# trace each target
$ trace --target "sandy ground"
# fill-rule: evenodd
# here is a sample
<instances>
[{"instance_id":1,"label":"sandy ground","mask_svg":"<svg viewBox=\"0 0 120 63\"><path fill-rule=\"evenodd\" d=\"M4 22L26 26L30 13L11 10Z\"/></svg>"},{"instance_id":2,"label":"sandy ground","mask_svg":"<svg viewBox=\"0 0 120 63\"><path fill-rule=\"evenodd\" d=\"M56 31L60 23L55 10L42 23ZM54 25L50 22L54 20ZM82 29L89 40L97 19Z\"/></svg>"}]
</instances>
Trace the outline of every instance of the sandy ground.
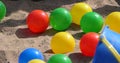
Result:
<instances>
[{"instance_id":1,"label":"sandy ground","mask_svg":"<svg viewBox=\"0 0 120 63\"><path fill-rule=\"evenodd\" d=\"M77 2L81 2L81 0L47 0L36 2L34 2L30 0L24 0L14 1L6 0L2 0L5 4L7 8L7 14L0 24L0 63L18 63L18 57L19 55L25 48L34 47L38 49L43 53L45 57L45 61L47 61L52 54L53 56L53 54L50 47L50 41L52 37L58 31L56 31L49 26L45 33L39 34L34 34L29 31L26 25L26 18L29 12L36 9L40 9L45 10L49 15L49 12L56 8L61 7L63 7L69 10L70 10L72 5ZM80 51L79 48L79 40L80 38L83 34L79 26L72 24L68 30L65 30L72 34L76 41L76 46L74 51L70 53L65 54L68 55L71 59L73 63L91 63L92 59L93 58L83 56ZM104 17L110 13L111 12L116 11L120 11L120 8L118 4L113 0L88 0L84 1L89 4L93 9L95 11L99 13Z\"/></svg>"}]
</instances>

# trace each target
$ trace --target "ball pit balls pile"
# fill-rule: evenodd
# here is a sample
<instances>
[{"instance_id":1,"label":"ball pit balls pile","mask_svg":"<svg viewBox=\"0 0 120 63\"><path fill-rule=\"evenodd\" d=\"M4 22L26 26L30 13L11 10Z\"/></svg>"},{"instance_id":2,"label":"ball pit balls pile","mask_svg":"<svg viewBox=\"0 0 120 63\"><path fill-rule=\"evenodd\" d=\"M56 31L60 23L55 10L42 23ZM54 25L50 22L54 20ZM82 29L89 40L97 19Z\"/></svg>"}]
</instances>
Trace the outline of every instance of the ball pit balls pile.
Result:
<instances>
[{"instance_id":1,"label":"ball pit balls pile","mask_svg":"<svg viewBox=\"0 0 120 63\"><path fill-rule=\"evenodd\" d=\"M87 4L82 2L80 3L75 3L72 7L70 11L72 16L73 23L78 24L76 25L80 25L80 21L83 15L87 13L88 12L92 12L92 8Z\"/></svg>"},{"instance_id":2,"label":"ball pit balls pile","mask_svg":"<svg viewBox=\"0 0 120 63\"><path fill-rule=\"evenodd\" d=\"M82 2L83 3L79 2L81 3L75 3L77 4L73 5L70 11L70 13L67 9L63 8L57 8L55 9L51 12L49 18L48 15L42 10L35 10L30 13L27 18L27 23L28 27L32 32L39 33L45 32L48 26L49 26L49 22L50 20L50 24L53 29L59 31L64 31L68 29L72 22L72 21L78 25L80 25L82 30L84 30L82 31L86 33L91 32L98 32L96 33L100 32L103 26L104 21L103 20L102 16L101 15L97 13L92 11L91 7L87 4Z\"/></svg>"},{"instance_id":3,"label":"ball pit balls pile","mask_svg":"<svg viewBox=\"0 0 120 63\"><path fill-rule=\"evenodd\" d=\"M44 60L44 56L43 55L38 49L34 48L28 48L26 49L22 52L21 53L18 59L19 59L18 62L19 63L46 63ZM63 54L54 54L56 55L52 55L49 59L47 63L72 63L71 59L67 56Z\"/></svg>"},{"instance_id":4,"label":"ball pit balls pile","mask_svg":"<svg viewBox=\"0 0 120 63\"><path fill-rule=\"evenodd\" d=\"M75 40L73 36L68 32L63 32L69 28L72 22L72 20L74 24L79 25L83 32L86 33L86 34L81 37L80 40L79 47L83 55L93 57L95 53L97 45L100 40L99 39L99 34L102 29L104 24L110 27L110 29L118 33L120 33L120 27L119 29L120 21L120 12L113 12L108 15L105 20L105 23L102 16L96 12L93 11L91 7L87 4L83 2L79 2L81 3L75 3L71 8L70 13L67 9L63 8L57 8L53 10L50 14L50 16L43 10L34 10L28 14L27 19L26 17L26 22L28 26L29 30L35 33L42 33L46 31L49 25L55 30L59 31L61 31L57 33L51 38L50 45L50 46L52 50L55 54L56 55L51 56L48 61L47 63L72 63L69 57L65 56L64 54L66 53L73 52L75 47ZM28 48L21 52L21 54L19 56L18 63L45 63L44 61L44 57L42 53L38 49L32 48ZM0 3L0 20L2 20L6 14L6 8L4 4L1 0Z\"/></svg>"}]
</instances>

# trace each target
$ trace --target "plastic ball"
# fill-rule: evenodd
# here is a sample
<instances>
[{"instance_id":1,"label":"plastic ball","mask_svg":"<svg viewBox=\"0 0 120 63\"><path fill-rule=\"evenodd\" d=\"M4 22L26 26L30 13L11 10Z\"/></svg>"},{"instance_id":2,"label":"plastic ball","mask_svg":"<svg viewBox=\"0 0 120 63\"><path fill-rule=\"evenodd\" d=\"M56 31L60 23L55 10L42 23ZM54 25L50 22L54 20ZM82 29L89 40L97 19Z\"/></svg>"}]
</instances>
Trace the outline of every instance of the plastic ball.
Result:
<instances>
[{"instance_id":1,"label":"plastic ball","mask_svg":"<svg viewBox=\"0 0 120 63\"><path fill-rule=\"evenodd\" d=\"M26 49L20 54L18 62L21 63L27 63L31 60L35 59L39 59L44 60L44 57L42 53L38 50L34 48L28 48Z\"/></svg>"},{"instance_id":2,"label":"plastic ball","mask_svg":"<svg viewBox=\"0 0 120 63\"><path fill-rule=\"evenodd\" d=\"M80 25L80 21L83 15L87 13L88 12L92 12L92 8L87 4L82 2L78 3L77 3L73 5L70 11L72 16L73 22L74 23Z\"/></svg>"},{"instance_id":3,"label":"plastic ball","mask_svg":"<svg viewBox=\"0 0 120 63\"><path fill-rule=\"evenodd\" d=\"M34 60L31 60L27 63L47 63L43 61L44 60L36 59L32 59Z\"/></svg>"},{"instance_id":4,"label":"plastic ball","mask_svg":"<svg viewBox=\"0 0 120 63\"><path fill-rule=\"evenodd\" d=\"M102 27L103 27L104 21L102 17L102 16L95 12L89 12L85 14L82 18L80 23L81 27L82 30L84 30L82 31L86 33L91 32L97 32L97 33L101 31Z\"/></svg>"},{"instance_id":5,"label":"plastic ball","mask_svg":"<svg viewBox=\"0 0 120 63\"><path fill-rule=\"evenodd\" d=\"M105 20L105 24L109 26L111 30L116 31L114 32L120 33L120 27L119 29L120 25L120 12L113 12L111 13L107 16Z\"/></svg>"},{"instance_id":6,"label":"plastic ball","mask_svg":"<svg viewBox=\"0 0 120 63\"><path fill-rule=\"evenodd\" d=\"M72 21L72 17L70 13L64 8L58 8L54 10L53 10L50 15L50 24L53 28L54 29L59 31L66 30L68 27L69 29L70 24L71 26Z\"/></svg>"},{"instance_id":7,"label":"plastic ball","mask_svg":"<svg viewBox=\"0 0 120 63\"><path fill-rule=\"evenodd\" d=\"M47 63L72 63L71 59L67 56L63 54L56 54L52 56L51 56Z\"/></svg>"},{"instance_id":8,"label":"plastic ball","mask_svg":"<svg viewBox=\"0 0 120 63\"><path fill-rule=\"evenodd\" d=\"M2 1L0 1L0 20L2 20L6 14L6 7Z\"/></svg>"},{"instance_id":9,"label":"plastic ball","mask_svg":"<svg viewBox=\"0 0 120 63\"><path fill-rule=\"evenodd\" d=\"M83 54L86 56L88 56L93 57L95 53L97 45L98 45L99 39L99 35L97 33L93 32L90 32L88 33L84 35L83 35L80 41L80 46L79 46L82 53Z\"/></svg>"},{"instance_id":10,"label":"plastic ball","mask_svg":"<svg viewBox=\"0 0 120 63\"><path fill-rule=\"evenodd\" d=\"M58 53L67 53L73 51L75 47L75 40L72 35L67 32L59 32L57 33L52 37L50 45L52 49L53 52L57 54Z\"/></svg>"},{"instance_id":11,"label":"plastic ball","mask_svg":"<svg viewBox=\"0 0 120 63\"><path fill-rule=\"evenodd\" d=\"M36 33L40 33L44 32L47 28L49 24L49 18L47 14L42 10L34 10L28 15L27 19L27 23L28 27L32 32Z\"/></svg>"}]
</instances>

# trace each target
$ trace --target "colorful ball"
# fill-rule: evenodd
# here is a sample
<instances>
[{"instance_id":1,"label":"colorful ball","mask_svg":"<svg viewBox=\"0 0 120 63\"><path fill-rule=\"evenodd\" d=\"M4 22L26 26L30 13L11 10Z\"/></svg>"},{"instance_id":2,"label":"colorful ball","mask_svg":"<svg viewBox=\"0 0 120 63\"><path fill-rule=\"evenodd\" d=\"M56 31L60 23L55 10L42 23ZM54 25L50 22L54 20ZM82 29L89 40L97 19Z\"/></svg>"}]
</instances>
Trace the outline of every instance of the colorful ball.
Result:
<instances>
[{"instance_id":1,"label":"colorful ball","mask_svg":"<svg viewBox=\"0 0 120 63\"><path fill-rule=\"evenodd\" d=\"M75 40L71 34L67 32L59 32L57 33L52 37L50 45L52 49L53 52L57 54L58 53L65 53L73 51L75 47Z\"/></svg>"},{"instance_id":2,"label":"colorful ball","mask_svg":"<svg viewBox=\"0 0 120 63\"><path fill-rule=\"evenodd\" d=\"M56 54L52 56L51 56L47 63L72 63L71 59L67 56L63 54Z\"/></svg>"},{"instance_id":3,"label":"colorful ball","mask_svg":"<svg viewBox=\"0 0 120 63\"><path fill-rule=\"evenodd\" d=\"M120 33L120 27L119 29L120 25L120 12L113 12L111 13L107 16L105 20L105 24L109 26L111 30L116 31L114 32Z\"/></svg>"},{"instance_id":4,"label":"colorful ball","mask_svg":"<svg viewBox=\"0 0 120 63\"><path fill-rule=\"evenodd\" d=\"M28 15L27 19L27 23L28 27L32 32L36 33L40 33L44 32L47 28L49 24L49 18L47 14L42 10L34 10Z\"/></svg>"},{"instance_id":5,"label":"colorful ball","mask_svg":"<svg viewBox=\"0 0 120 63\"><path fill-rule=\"evenodd\" d=\"M88 56L93 57L95 53L97 45L99 41L99 35L97 33L93 32L90 32L82 36L81 40L80 41L80 46L79 46L82 53L83 54L86 56Z\"/></svg>"},{"instance_id":6,"label":"colorful ball","mask_svg":"<svg viewBox=\"0 0 120 63\"><path fill-rule=\"evenodd\" d=\"M44 57L42 53L38 50L34 48L28 48L26 49L20 54L18 62L21 63L27 63L31 60L35 59L39 59L44 60Z\"/></svg>"},{"instance_id":7,"label":"colorful ball","mask_svg":"<svg viewBox=\"0 0 120 63\"><path fill-rule=\"evenodd\" d=\"M82 30L84 30L82 31L86 33L91 32L97 32L97 33L101 31L102 27L103 27L104 21L102 17L102 16L95 12L89 12L85 14L82 18L80 23L81 27Z\"/></svg>"},{"instance_id":8,"label":"colorful ball","mask_svg":"<svg viewBox=\"0 0 120 63\"><path fill-rule=\"evenodd\" d=\"M32 59L34 60L31 60L27 63L47 63L43 61L44 60L36 59Z\"/></svg>"},{"instance_id":9,"label":"colorful ball","mask_svg":"<svg viewBox=\"0 0 120 63\"><path fill-rule=\"evenodd\" d=\"M58 9L53 10L50 15L50 24L53 28L54 29L59 31L63 30L67 30L65 29L69 28L69 26L70 26L72 22L72 18L70 13L64 8L56 8Z\"/></svg>"},{"instance_id":10,"label":"colorful ball","mask_svg":"<svg viewBox=\"0 0 120 63\"><path fill-rule=\"evenodd\" d=\"M2 20L6 14L6 7L2 1L0 1L0 20Z\"/></svg>"},{"instance_id":11,"label":"colorful ball","mask_svg":"<svg viewBox=\"0 0 120 63\"><path fill-rule=\"evenodd\" d=\"M73 22L74 23L80 25L80 21L83 15L87 13L88 12L92 12L92 8L87 4L82 2L78 3L77 3L73 5L70 11L72 16Z\"/></svg>"}]
</instances>

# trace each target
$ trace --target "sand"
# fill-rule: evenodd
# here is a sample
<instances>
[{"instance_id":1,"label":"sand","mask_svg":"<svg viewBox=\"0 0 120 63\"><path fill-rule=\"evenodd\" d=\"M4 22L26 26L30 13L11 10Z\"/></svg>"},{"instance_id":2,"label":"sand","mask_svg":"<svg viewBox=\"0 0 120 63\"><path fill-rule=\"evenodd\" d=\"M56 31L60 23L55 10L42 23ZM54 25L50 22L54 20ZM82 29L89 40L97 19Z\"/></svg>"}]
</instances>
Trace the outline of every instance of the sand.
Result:
<instances>
[{"instance_id":1,"label":"sand","mask_svg":"<svg viewBox=\"0 0 120 63\"><path fill-rule=\"evenodd\" d=\"M19 55L23 50L27 48L32 47L39 49L43 54L45 58L46 63L48 59L54 54L51 50L50 45L50 41L52 37L58 31L56 31L49 26L47 30L44 33L40 34L35 34L29 31L26 24L26 18L30 11L37 9L41 9L50 14L50 10L51 11L56 8L61 7L65 8L69 10L70 10L72 5L77 2L81 2L82 0L47 0L36 2L34 2L30 0L22 0L14 1L6 0L2 0L5 4L7 8L7 13L5 17L0 24L0 63L18 63L18 59ZM84 33L83 33L78 25L72 24L67 31L68 32L72 34L76 41L76 46L74 51L69 53L66 53L66 55L70 57L73 63L91 63L91 62L93 58L91 57L87 57L81 54L79 47L79 43L80 39ZM114 11L120 11L120 7L116 1L112 0L83 0L83 1L87 3L92 7L94 11L99 13L100 14L105 18L108 14ZM117 0L118 2L120 1L118 0Z\"/></svg>"}]
</instances>

